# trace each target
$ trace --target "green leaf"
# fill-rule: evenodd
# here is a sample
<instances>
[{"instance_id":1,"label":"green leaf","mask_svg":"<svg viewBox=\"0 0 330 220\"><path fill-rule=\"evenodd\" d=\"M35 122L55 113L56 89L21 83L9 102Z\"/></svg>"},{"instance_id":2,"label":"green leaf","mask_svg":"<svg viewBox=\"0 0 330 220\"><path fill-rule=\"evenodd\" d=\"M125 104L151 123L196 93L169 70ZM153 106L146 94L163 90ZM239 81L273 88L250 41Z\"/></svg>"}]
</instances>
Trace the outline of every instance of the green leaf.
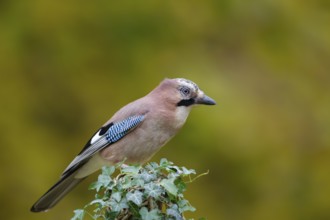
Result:
<instances>
[{"instance_id":1,"label":"green leaf","mask_svg":"<svg viewBox=\"0 0 330 220\"><path fill-rule=\"evenodd\" d=\"M134 203L139 206L142 204L143 198L143 193L137 190L133 192L128 192L126 195L126 197L128 201L132 201Z\"/></svg>"},{"instance_id":2,"label":"green leaf","mask_svg":"<svg viewBox=\"0 0 330 220\"><path fill-rule=\"evenodd\" d=\"M131 213L135 218L131 218L133 219L137 218L137 220L140 216L139 211L140 207L134 203L133 202L129 202L128 205L129 205L129 209Z\"/></svg>"},{"instance_id":3,"label":"green leaf","mask_svg":"<svg viewBox=\"0 0 330 220\"><path fill-rule=\"evenodd\" d=\"M142 207L139 212L141 216L141 219L144 220L159 220L160 218L159 211L156 209L154 209L149 212L147 208L146 207Z\"/></svg>"},{"instance_id":4,"label":"green leaf","mask_svg":"<svg viewBox=\"0 0 330 220\"><path fill-rule=\"evenodd\" d=\"M162 188L158 185L157 185L154 183L149 183L144 186L145 192L147 196L148 197L152 197L156 199L158 199L161 195L163 192Z\"/></svg>"},{"instance_id":5,"label":"green leaf","mask_svg":"<svg viewBox=\"0 0 330 220\"><path fill-rule=\"evenodd\" d=\"M186 175L196 174L196 171L193 169L187 169L186 167L182 167L183 174Z\"/></svg>"},{"instance_id":6,"label":"green leaf","mask_svg":"<svg viewBox=\"0 0 330 220\"><path fill-rule=\"evenodd\" d=\"M112 180L110 176L104 174L100 174L102 175L99 175L98 179L97 183L98 182L96 190L99 191L99 190L103 185L103 187L107 187L110 183Z\"/></svg>"},{"instance_id":7,"label":"green leaf","mask_svg":"<svg viewBox=\"0 0 330 220\"><path fill-rule=\"evenodd\" d=\"M115 166L103 166L102 169L102 174L110 176L115 172Z\"/></svg>"},{"instance_id":8,"label":"green leaf","mask_svg":"<svg viewBox=\"0 0 330 220\"><path fill-rule=\"evenodd\" d=\"M74 216L70 219L73 220L83 220L85 214L85 210L81 209L76 209L78 210L74 210Z\"/></svg>"},{"instance_id":9,"label":"green leaf","mask_svg":"<svg viewBox=\"0 0 330 220\"><path fill-rule=\"evenodd\" d=\"M184 197L183 193L186 189L186 184L191 182L195 179L191 179L190 174L196 174L194 170L176 166L171 162L166 159L162 159L159 164L152 162L143 167L139 166L121 166L117 165L110 167L102 167L102 173L98 176L98 181L90 185L90 189L95 189L97 192L94 200L85 206L83 210L76 210L72 219L75 220L82 220L86 216L87 210L93 206L93 213L89 215L93 220L118 219L129 217L133 219L148 220L161 219L182 220L184 211L195 211L195 209ZM120 170L119 176L113 178L110 176L115 172L115 168ZM154 208L153 210L149 211L150 208ZM188 178L188 182L184 181Z\"/></svg>"},{"instance_id":10,"label":"green leaf","mask_svg":"<svg viewBox=\"0 0 330 220\"><path fill-rule=\"evenodd\" d=\"M171 216L175 218L175 220L183 220L183 218L179 211L178 207L177 205L173 205L173 206L169 208L166 210L166 214L169 216Z\"/></svg>"},{"instance_id":11,"label":"green leaf","mask_svg":"<svg viewBox=\"0 0 330 220\"><path fill-rule=\"evenodd\" d=\"M141 174L140 173L141 178L145 181L144 182L148 183L158 178L157 177L154 173L152 173L148 172L144 170L143 170Z\"/></svg>"},{"instance_id":12,"label":"green leaf","mask_svg":"<svg viewBox=\"0 0 330 220\"><path fill-rule=\"evenodd\" d=\"M96 199L92 201L91 200L90 205L96 204L100 204L98 205L103 206L107 203L101 199Z\"/></svg>"},{"instance_id":13,"label":"green leaf","mask_svg":"<svg viewBox=\"0 0 330 220\"><path fill-rule=\"evenodd\" d=\"M179 207L180 212L182 213L186 211L190 211L193 212L197 210L192 206L191 205L188 201L189 200L183 199L181 201L180 199L177 203Z\"/></svg>"},{"instance_id":14,"label":"green leaf","mask_svg":"<svg viewBox=\"0 0 330 220\"><path fill-rule=\"evenodd\" d=\"M118 216L119 212L111 211L107 211L105 214L105 218L102 219L108 219L106 220L110 219L108 220L113 219L114 219Z\"/></svg>"},{"instance_id":15,"label":"green leaf","mask_svg":"<svg viewBox=\"0 0 330 220\"><path fill-rule=\"evenodd\" d=\"M140 187L144 185L144 183L143 179L142 179L136 178L138 179L133 179L132 182L132 186L136 187Z\"/></svg>"},{"instance_id":16,"label":"green leaf","mask_svg":"<svg viewBox=\"0 0 330 220\"><path fill-rule=\"evenodd\" d=\"M175 196L177 196L178 190L175 184L174 185L174 180L176 179L172 178L170 179L163 179L160 183L160 185L164 187L166 191Z\"/></svg>"},{"instance_id":17,"label":"green leaf","mask_svg":"<svg viewBox=\"0 0 330 220\"><path fill-rule=\"evenodd\" d=\"M121 188L123 189L127 189L133 186L132 181L132 177L127 175L123 177L121 181Z\"/></svg>"},{"instance_id":18,"label":"green leaf","mask_svg":"<svg viewBox=\"0 0 330 220\"><path fill-rule=\"evenodd\" d=\"M112 192L110 199L115 200L113 201L119 202L121 200L122 196L121 197L121 192L114 192L113 194Z\"/></svg>"},{"instance_id":19,"label":"green leaf","mask_svg":"<svg viewBox=\"0 0 330 220\"><path fill-rule=\"evenodd\" d=\"M165 167L171 165L171 161L170 163L166 158L162 158L160 161L160 166Z\"/></svg>"},{"instance_id":20,"label":"green leaf","mask_svg":"<svg viewBox=\"0 0 330 220\"><path fill-rule=\"evenodd\" d=\"M179 178L174 181L174 182L177 188L179 193L181 193L185 191L186 189L186 184L183 180L182 178Z\"/></svg>"},{"instance_id":21,"label":"green leaf","mask_svg":"<svg viewBox=\"0 0 330 220\"><path fill-rule=\"evenodd\" d=\"M96 190L98 193L99 191L102 186L102 184L97 181L95 182L94 182L91 184L90 185L88 189L91 190Z\"/></svg>"},{"instance_id":22,"label":"green leaf","mask_svg":"<svg viewBox=\"0 0 330 220\"><path fill-rule=\"evenodd\" d=\"M140 166L128 166L121 169L121 171L122 173L127 174L134 174L134 175L138 174L141 168Z\"/></svg>"},{"instance_id":23,"label":"green leaf","mask_svg":"<svg viewBox=\"0 0 330 220\"><path fill-rule=\"evenodd\" d=\"M124 198L119 201L119 202L115 200L111 199L110 200L108 204L112 211L117 212L119 212L129 207L128 204L128 202L126 198Z\"/></svg>"},{"instance_id":24,"label":"green leaf","mask_svg":"<svg viewBox=\"0 0 330 220\"><path fill-rule=\"evenodd\" d=\"M146 168L149 170L155 170L159 168L159 165L158 164L154 162L150 162L150 163L146 165Z\"/></svg>"}]
</instances>

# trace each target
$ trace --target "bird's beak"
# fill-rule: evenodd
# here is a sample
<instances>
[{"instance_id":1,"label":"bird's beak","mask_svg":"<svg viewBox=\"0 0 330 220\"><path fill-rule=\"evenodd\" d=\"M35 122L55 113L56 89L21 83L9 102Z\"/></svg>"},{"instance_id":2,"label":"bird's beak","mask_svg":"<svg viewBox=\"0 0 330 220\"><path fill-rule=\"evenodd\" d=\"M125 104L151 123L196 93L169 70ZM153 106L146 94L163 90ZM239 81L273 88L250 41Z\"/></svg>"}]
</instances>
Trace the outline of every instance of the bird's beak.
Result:
<instances>
[{"instance_id":1,"label":"bird's beak","mask_svg":"<svg viewBox=\"0 0 330 220\"><path fill-rule=\"evenodd\" d=\"M196 104L213 105L217 104L216 103L214 100L203 93L201 95L197 97L196 102Z\"/></svg>"}]
</instances>

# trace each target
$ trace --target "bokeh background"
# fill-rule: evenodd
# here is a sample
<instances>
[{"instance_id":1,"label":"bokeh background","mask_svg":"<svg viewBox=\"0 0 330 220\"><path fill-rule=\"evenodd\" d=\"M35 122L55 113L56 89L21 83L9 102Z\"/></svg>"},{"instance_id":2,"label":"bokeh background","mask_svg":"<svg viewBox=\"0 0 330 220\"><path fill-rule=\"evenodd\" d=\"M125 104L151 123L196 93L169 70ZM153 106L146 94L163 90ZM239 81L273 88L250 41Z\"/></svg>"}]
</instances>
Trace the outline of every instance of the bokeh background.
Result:
<instances>
[{"instance_id":1,"label":"bokeh background","mask_svg":"<svg viewBox=\"0 0 330 220\"><path fill-rule=\"evenodd\" d=\"M97 176L91 177L66 197L61 203L48 213L35 214L28 212L31 206L56 180L66 166L80 150L92 133L123 105L148 93L165 77L183 77L195 81L206 93L217 101L217 106L202 106L195 108L182 131L154 157L153 162L165 157L179 165L195 169L200 173L209 170L209 175L202 177L189 186L186 196L198 210L189 217L231 220L322 220L330 219L330 9L330 2L326 0L271 0L139 1L71 1L18 0L0 2L0 124L0 166L0 199L1 219L70 219L74 209L80 208L93 198L94 194L86 188Z\"/></svg>"}]
</instances>

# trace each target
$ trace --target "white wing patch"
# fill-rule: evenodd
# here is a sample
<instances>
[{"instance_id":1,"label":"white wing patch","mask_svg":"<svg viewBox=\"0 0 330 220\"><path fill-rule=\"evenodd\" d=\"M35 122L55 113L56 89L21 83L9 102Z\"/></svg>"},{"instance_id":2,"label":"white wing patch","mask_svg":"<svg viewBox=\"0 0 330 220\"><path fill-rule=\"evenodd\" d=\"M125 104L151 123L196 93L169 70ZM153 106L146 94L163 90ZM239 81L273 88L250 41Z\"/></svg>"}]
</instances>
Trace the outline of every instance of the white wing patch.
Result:
<instances>
[{"instance_id":1,"label":"white wing patch","mask_svg":"<svg viewBox=\"0 0 330 220\"><path fill-rule=\"evenodd\" d=\"M99 134L101 130L101 128L91 139L90 143L91 145L101 138L102 136L99 135Z\"/></svg>"}]
</instances>

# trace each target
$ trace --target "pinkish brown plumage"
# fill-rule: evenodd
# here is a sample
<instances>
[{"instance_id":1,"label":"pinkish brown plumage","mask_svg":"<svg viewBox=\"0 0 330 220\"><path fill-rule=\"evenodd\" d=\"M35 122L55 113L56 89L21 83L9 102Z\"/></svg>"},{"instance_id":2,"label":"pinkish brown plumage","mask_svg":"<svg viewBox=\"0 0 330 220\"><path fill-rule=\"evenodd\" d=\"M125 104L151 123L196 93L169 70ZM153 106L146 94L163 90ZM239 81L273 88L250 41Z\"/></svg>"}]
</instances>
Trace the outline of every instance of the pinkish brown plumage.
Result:
<instances>
[{"instance_id":1,"label":"pinkish brown plumage","mask_svg":"<svg viewBox=\"0 0 330 220\"><path fill-rule=\"evenodd\" d=\"M74 159L64 171L59 181L51 188L32 206L31 211L35 212L46 211L55 205L70 191L81 181L89 175L105 165L110 165L125 160L126 163L143 163L147 161L164 145L175 135L185 122L193 105L198 104L213 105L216 103L201 91L196 84L191 81L180 78L174 79L165 79L153 90L145 96L128 104L115 113L92 137L83 149Z\"/></svg>"}]
</instances>

